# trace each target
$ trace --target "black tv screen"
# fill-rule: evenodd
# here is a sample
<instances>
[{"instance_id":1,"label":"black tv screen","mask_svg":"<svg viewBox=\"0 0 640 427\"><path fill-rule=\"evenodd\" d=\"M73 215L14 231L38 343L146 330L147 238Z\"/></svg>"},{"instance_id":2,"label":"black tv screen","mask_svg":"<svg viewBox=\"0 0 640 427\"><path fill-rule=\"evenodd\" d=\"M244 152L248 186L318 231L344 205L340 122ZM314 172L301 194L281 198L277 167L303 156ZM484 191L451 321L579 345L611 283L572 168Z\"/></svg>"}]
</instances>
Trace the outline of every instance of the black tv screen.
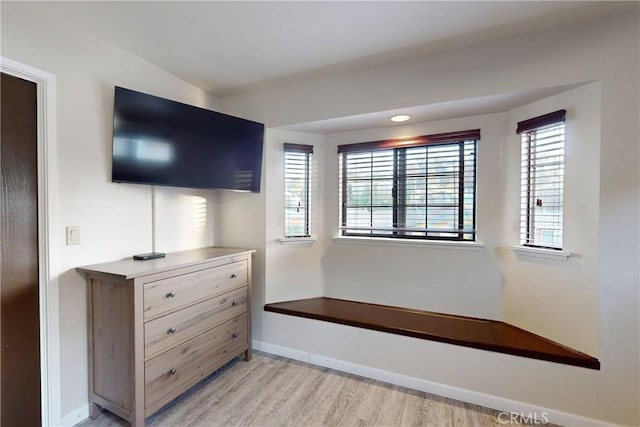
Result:
<instances>
[{"instance_id":1,"label":"black tv screen","mask_svg":"<svg viewBox=\"0 0 640 427\"><path fill-rule=\"evenodd\" d=\"M112 181L192 188L223 189L260 192L260 185L264 131L263 124L115 86L112 174Z\"/></svg>"}]
</instances>

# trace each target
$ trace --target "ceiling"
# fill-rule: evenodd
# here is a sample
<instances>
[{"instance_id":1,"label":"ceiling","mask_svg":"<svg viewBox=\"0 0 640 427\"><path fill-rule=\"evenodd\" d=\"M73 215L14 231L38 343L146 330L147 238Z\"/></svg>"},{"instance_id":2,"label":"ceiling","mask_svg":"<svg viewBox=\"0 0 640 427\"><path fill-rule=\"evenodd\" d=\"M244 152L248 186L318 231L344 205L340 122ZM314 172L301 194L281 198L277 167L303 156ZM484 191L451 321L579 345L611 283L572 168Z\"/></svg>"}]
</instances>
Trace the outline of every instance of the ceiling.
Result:
<instances>
[{"instance_id":1,"label":"ceiling","mask_svg":"<svg viewBox=\"0 0 640 427\"><path fill-rule=\"evenodd\" d=\"M336 118L312 122L284 126L283 129L309 133L324 134L343 132L362 129L369 129L383 127L404 126L410 122L394 123L389 119L396 114L407 114L411 116L411 123L417 123L487 114L503 112L516 108L583 85L589 82L578 83L516 92L430 104L385 111Z\"/></svg>"},{"instance_id":2,"label":"ceiling","mask_svg":"<svg viewBox=\"0 0 640 427\"><path fill-rule=\"evenodd\" d=\"M533 30L576 22L623 10L634 3L586 1L476 1L431 1L408 2L389 1L257 2L185 1L91 2L47 2L34 4L51 17L77 27L126 50L219 97L231 95L274 84L293 77L299 78L338 69L362 67L462 46Z\"/></svg>"},{"instance_id":3,"label":"ceiling","mask_svg":"<svg viewBox=\"0 0 640 427\"><path fill-rule=\"evenodd\" d=\"M119 1L55 1L27 3L47 17L78 28L140 57L220 98L276 85L293 78L302 79L336 71L360 68L470 45L494 39L583 21L636 8L638 2L592 1L533 1ZM574 84L488 96L351 116L287 126L290 130L323 134L398 125L388 120L395 113L411 114L413 123L500 112L533 102L578 86Z\"/></svg>"}]
</instances>

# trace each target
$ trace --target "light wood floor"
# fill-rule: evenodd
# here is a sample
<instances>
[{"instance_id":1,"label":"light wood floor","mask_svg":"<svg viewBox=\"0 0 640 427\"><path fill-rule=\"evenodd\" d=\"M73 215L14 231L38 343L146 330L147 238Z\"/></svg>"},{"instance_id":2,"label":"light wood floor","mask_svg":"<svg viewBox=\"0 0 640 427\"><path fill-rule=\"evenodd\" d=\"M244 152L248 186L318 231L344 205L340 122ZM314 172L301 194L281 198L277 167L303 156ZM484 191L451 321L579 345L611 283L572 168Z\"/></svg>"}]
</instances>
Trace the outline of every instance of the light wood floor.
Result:
<instances>
[{"instance_id":1,"label":"light wood floor","mask_svg":"<svg viewBox=\"0 0 640 427\"><path fill-rule=\"evenodd\" d=\"M216 373L212 379L197 386L155 415L147 419L147 426L209 427L214 426L387 426L391 427L402 426L499 426L497 411L344 373L254 351L252 362L237 360ZM109 413L105 412L95 420L87 420L77 425L84 427L102 427L127 426L128 423Z\"/></svg>"}]
</instances>

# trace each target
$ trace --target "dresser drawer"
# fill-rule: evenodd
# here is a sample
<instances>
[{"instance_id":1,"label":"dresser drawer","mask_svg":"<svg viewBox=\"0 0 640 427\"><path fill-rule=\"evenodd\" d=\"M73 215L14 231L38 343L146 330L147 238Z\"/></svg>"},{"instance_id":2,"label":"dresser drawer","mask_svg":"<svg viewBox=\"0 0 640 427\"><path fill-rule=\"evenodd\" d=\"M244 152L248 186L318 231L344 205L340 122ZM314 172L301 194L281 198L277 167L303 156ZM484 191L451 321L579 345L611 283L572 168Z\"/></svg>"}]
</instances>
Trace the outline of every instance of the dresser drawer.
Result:
<instances>
[{"instance_id":1,"label":"dresser drawer","mask_svg":"<svg viewBox=\"0 0 640 427\"><path fill-rule=\"evenodd\" d=\"M247 265L246 261L241 261L222 266L175 276L147 283L144 286L144 316L145 320L153 318L161 314L175 310L229 291L235 288L248 284Z\"/></svg>"},{"instance_id":2,"label":"dresser drawer","mask_svg":"<svg viewBox=\"0 0 640 427\"><path fill-rule=\"evenodd\" d=\"M247 314L242 314L164 353L145 362L145 414L151 414L193 385L211 373L222 364L236 356L248 348L247 323Z\"/></svg>"},{"instance_id":3,"label":"dresser drawer","mask_svg":"<svg viewBox=\"0 0 640 427\"><path fill-rule=\"evenodd\" d=\"M175 345L216 326L243 313L247 312L247 304L248 290L245 286L180 310L145 323L145 359L151 358Z\"/></svg>"}]
</instances>

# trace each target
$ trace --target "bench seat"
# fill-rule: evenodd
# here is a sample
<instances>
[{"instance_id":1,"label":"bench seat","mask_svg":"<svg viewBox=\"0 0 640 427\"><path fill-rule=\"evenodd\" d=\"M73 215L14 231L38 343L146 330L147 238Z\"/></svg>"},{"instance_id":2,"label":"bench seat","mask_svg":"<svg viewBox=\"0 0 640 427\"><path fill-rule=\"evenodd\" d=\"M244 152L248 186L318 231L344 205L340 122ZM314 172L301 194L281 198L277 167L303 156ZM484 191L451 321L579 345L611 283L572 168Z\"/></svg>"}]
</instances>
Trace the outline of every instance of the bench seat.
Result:
<instances>
[{"instance_id":1,"label":"bench seat","mask_svg":"<svg viewBox=\"0 0 640 427\"><path fill-rule=\"evenodd\" d=\"M587 368L599 370L601 365L598 359L502 321L439 313L405 308L323 297L312 298L267 304L264 307L265 311L324 321L451 344Z\"/></svg>"}]
</instances>

